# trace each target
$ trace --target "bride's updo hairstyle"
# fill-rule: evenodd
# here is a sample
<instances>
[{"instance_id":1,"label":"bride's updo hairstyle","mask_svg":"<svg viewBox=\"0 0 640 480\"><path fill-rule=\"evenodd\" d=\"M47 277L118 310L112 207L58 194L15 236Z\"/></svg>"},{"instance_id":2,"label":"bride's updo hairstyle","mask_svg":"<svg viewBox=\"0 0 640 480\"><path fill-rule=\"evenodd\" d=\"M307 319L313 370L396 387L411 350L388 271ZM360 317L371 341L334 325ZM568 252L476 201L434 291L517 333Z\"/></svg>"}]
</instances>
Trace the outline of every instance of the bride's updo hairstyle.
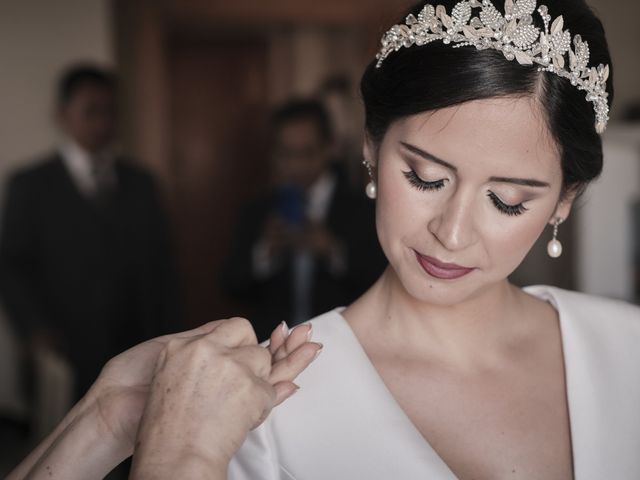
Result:
<instances>
[{"instance_id":1,"label":"bride's updo hairstyle","mask_svg":"<svg viewBox=\"0 0 640 480\"><path fill-rule=\"evenodd\" d=\"M585 93L572 86L569 80L548 72L538 70L538 66L524 66L515 61L507 61L501 52L492 49L478 50L470 45L458 48L436 41L423 46L413 46L392 52L377 69L375 59L368 65L361 82L361 91L365 108L365 126L368 137L377 145L381 143L388 128L396 120L419 113L448 107L470 101L498 97L532 97L537 100L560 153L563 176L563 195L572 190L579 193L601 173L603 159L601 139L596 130L593 104L585 99ZM564 19L564 28L588 42L590 51L590 65L612 64L602 24L583 0L539 0L538 4L547 4L552 19L562 15ZM450 13L458 0L435 0L429 3L443 5ZM612 74L607 81L608 102L610 106L613 99ZM426 3L421 2L408 12L417 16ZM504 12L503 0L493 0L496 8ZM534 15L534 24L542 30L543 24L539 16ZM404 23L404 16L398 23Z\"/></svg>"}]
</instances>

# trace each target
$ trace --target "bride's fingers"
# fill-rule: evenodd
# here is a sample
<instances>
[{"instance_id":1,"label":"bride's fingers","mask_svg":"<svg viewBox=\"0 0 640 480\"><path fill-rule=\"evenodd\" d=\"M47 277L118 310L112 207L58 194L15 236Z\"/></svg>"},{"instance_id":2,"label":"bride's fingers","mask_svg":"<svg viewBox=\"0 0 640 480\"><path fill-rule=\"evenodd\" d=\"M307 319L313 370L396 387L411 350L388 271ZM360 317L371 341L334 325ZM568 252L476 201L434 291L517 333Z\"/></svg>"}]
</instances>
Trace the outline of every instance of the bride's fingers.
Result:
<instances>
[{"instance_id":1,"label":"bride's fingers","mask_svg":"<svg viewBox=\"0 0 640 480\"><path fill-rule=\"evenodd\" d=\"M275 328L270 337L268 348L273 356L276 352L285 342L289 333L288 325L283 321Z\"/></svg>"},{"instance_id":2,"label":"bride's fingers","mask_svg":"<svg viewBox=\"0 0 640 480\"><path fill-rule=\"evenodd\" d=\"M258 391L262 391L262 404L263 408L260 416L251 428L252 430L256 428L264 422L273 408L278 404L278 396L284 396L283 400L291 396L295 392L291 392L292 389L296 390L295 386L287 385L280 386L277 388L264 380L258 380L257 385L261 387Z\"/></svg>"},{"instance_id":3,"label":"bride's fingers","mask_svg":"<svg viewBox=\"0 0 640 480\"><path fill-rule=\"evenodd\" d=\"M276 393L276 397L274 407L280 404L297 392L299 388L295 383L291 382L279 382L273 386Z\"/></svg>"},{"instance_id":4,"label":"bride's fingers","mask_svg":"<svg viewBox=\"0 0 640 480\"><path fill-rule=\"evenodd\" d=\"M283 359L289 354L305 343L311 341L312 331L312 324L304 324L294 328L289 335L284 343L273 355L274 359L274 363Z\"/></svg>"},{"instance_id":5,"label":"bride's fingers","mask_svg":"<svg viewBox=\"0 0 640 480\"><path fill-rule=\"evenodd\" d=\"M304 343L288 355L283 359L273 364L269 377L269 381L273 386L284 381L292 381L317 358L323 347L321 343Z\"/></svg>"}]
</instances>

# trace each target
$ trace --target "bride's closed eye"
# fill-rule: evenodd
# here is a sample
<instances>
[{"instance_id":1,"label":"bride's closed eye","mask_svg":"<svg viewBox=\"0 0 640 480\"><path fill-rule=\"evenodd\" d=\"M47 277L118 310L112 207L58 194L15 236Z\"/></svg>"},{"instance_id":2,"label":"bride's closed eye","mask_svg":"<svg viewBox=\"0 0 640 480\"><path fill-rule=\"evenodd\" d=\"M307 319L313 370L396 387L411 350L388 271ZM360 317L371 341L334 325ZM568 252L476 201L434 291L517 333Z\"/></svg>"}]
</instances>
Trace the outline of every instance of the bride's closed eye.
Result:
<instances>
[{"instance_id":1,"label":"bride's closed eye","mask_svg":"<svg viewBox=\"0 0 640 480\"><path fill-rule=\"evenodd\" d=\"M505 203L493 192L489 191L487 195L495 207L502 213L506 215L513 216L523 215L528 209L524 206L523 202L514 205Z\"/></svg>"},{"instance_id":2,"label":"bride's closed eye","mask_svg":"<svg viewBox=\"0 0 640 480\"><path fill-rule=\"evenodd\" d=\"M408 171L403 171L402 173L412 186L421 191L430 190L438 190L444 187L445 183L448 179L441 179L434 181L426 181L419 177L415 171L412 168Z\"/></svg>"},{"instance_id":3,"label":"bride's closed eye","mask_svg":"<svg viewBox=\"0 0 640 480\"><path fill-rule=\"evenodd\" d=\"M443 188L447 180L448 179L441 179L434 181L428 181L421 179L412 167L409 171L403 171L402 173L412 186L420 191L435 191ZM494 192L490 191L486 194L493 205L501 213L510 216L517 216L521 215L527 211L527 209L522 202L517 204L509 204L503 201Z\"/></svg>"}]
</instances>

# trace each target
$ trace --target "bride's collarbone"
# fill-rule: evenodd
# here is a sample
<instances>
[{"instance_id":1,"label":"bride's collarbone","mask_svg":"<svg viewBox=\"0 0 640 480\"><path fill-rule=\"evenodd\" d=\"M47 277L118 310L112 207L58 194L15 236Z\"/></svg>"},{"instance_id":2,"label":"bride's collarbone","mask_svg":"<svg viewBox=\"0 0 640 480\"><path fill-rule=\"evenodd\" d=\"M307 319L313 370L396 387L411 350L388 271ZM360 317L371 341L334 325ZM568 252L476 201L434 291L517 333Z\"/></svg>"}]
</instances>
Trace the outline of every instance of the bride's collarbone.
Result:
<instances>
[{"instance_id":1,"label":"bride's collarbone","mask_svg":"<svg viewBox=\"0 0 640 480\"><path fill-rule=\"evenodd\" d=\"M426 441L460 480L539 479L572 479L572 460L571 441L562 358L560 353L558 359L547 358L543 361L529 360L520 366L514 365L501 369L463 373L440 366L426 365L415 362L409 367L406 363L372 358L376 368L400 407Z\"/></svg>"}]
</instances>

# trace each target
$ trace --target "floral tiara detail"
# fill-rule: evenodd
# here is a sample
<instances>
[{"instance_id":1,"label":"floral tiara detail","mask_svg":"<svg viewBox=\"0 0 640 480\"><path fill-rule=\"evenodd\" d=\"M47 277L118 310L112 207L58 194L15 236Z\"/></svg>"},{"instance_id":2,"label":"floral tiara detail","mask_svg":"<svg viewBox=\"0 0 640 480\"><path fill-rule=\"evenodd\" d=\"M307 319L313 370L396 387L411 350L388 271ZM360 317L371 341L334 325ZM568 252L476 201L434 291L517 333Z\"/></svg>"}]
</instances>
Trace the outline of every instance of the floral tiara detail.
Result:
<instances>
[{"instance_id":1,"label":"floral tiara detail","mask_svg":"<svg viewBox=\"0 0 640 480\"><path fill-rule=\"evenodd\" d=\"M590 54L588 43L578 35L573 36L573 48L571 33L564 29L564 19L561 15L552 22L546 5L540 5L537 10L544 24L544 32L534 25L532 14L536 11L536 0L505 0L505 15L501 14L490 0L463 0L456 4L449 16L444 6L426 4L418 16L408 15L404 24L395 25L385 33L381 41L382 47L376 56L378 69L389 54L403 47L420 46L439 40L446 44L454 44L453 48L472 46L479 50L492 49L502 52L508 61L516 60L521 65L538 65L540 71L547 71L569 80L574 87L586 92L586 100L594 104L596 132L603 133L609 119L608 93L605 88L610 69L608 65L588 66ZM472 9L481 9L478 16L472 16Z\"/></svg>"}]
</instances>

